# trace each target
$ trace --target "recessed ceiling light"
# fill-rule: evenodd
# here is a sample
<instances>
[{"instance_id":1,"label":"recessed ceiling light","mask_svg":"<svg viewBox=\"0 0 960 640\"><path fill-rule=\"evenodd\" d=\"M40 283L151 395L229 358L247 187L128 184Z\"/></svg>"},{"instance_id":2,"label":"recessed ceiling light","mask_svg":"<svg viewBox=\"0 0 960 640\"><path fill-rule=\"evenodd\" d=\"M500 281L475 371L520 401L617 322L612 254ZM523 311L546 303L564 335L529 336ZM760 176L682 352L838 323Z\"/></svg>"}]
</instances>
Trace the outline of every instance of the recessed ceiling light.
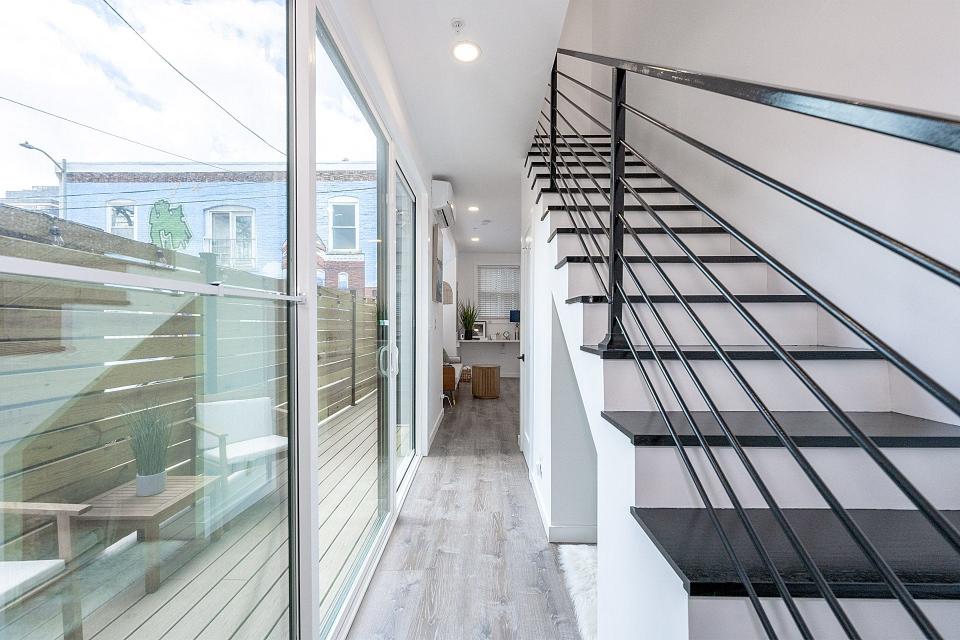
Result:
<instances>
[{"instance_id":1,"label":"recessed ceiling light","mask_svg":"<svg viewBox=\"0 0 960 640\"><path fill-rule=\"evenodd\" d=\"M468 207L468 211L473 212L477 212L480 210L478 206L474 205L472 205Z\"/></svg>"},{"instance_id":2,"label":"recessed ceiling light","mask_svg":"<svg viewBox=\"0 0 960 640\"><path fill-rule=\"evenodd\" d=\"M456 44L452 51L454 58L460 62L469 63L476 61L481 56L481 48L476 44L469 41L461 41Z\"/></svg>"},{"instance_id":3,"label":"recessed ceiling light","mask_svg":"<svg viewBox=\"0 0 960 640\"><path fill-rule=\"evenodd\" d=\"M472 237L470 238L471 242L479 242L480 240L480 238L478 237Z\"/></svg>"}]
</instances>

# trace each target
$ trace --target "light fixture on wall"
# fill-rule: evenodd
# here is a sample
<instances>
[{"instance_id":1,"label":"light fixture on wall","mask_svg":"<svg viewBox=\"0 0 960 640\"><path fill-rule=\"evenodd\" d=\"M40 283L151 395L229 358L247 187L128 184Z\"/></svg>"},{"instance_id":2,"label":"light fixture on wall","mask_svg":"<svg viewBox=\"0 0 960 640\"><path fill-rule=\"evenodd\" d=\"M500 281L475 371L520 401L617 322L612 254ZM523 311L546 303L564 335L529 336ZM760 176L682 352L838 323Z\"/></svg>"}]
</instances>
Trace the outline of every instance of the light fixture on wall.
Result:
<instances>
[{"instance_id":1,"label":"light fixture on wall","mask_svg":"<svg viewBox=\"0 0 960 640\"><path fill-rule=\"evenodd\" d=\"M481 54L481 49L476 43L466 40L460 40L453 46L452 53L455 59L461 62L467 63L471 63L477 60ZM464 21L456 18L451 21L451 25L457 36L461 36L464 25Z\"/></svg>"},{"instance_id":2,"label":"light fixture on wall","mask_svg":"<svg viewBox=\"0 0 960 640\"><path fill-rule=\"evenodd\" d=\"M475 205L470 205L472 206L468 206L468 211L471 212L479 212L480 208L479 207Z\"/></svg>"},{"instance_id":3,"label":"light fixture on wall","mask_svg":"<svg viewBox=\"0 0 960 640\"><path fill-rule=\"evenodd\" d=\"M479 242L480 240L480 238L478 237L472 237L470 238L471 242Z\"/></svg>"}]
</instances>

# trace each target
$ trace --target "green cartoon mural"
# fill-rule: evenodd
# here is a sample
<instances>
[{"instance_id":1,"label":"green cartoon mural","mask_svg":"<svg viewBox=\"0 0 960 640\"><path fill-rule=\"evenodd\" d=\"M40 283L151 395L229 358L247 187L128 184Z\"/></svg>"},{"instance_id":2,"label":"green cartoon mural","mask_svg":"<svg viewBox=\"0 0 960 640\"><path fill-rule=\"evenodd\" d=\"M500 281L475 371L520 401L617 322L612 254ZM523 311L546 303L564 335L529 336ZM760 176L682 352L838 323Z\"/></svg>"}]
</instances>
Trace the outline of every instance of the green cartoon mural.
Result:
<instances>
[{"instance_id":1,"label":"green cartoon mural","mask_svg":"<svg viewBox=\"0 0 960 640\"><path fill-rule=\"evenodd\" d=\"M182 204L171 207L167 200L161 199L152 205L149 216L150 240L153 244L166 249L182 250L186 248L192 236L191 232L184 217Z\"/></svg>"}]
</instances>

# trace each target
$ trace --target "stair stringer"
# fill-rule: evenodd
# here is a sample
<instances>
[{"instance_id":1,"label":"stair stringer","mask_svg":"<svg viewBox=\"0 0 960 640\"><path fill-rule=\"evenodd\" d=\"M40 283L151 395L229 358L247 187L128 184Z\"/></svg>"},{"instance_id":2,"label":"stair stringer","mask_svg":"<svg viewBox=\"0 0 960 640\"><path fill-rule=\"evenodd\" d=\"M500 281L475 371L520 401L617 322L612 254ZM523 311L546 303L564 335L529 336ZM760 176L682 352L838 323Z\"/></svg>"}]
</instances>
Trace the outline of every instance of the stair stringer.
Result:
<instances>
[{"instance_id":1,"label":"stair stringer","mask_svg":"<svg viewBox=\"0 0 960 640\"><path fill-rule=\"evenodd\" d=\"M597 455L598 634L600 640L630 637L648 637L662 639L688 639L688 596L682 580L658 548L631 516L630 508L636 504L637 469L635 447L601 417L604 404L605 367L600 359L581 350L580 339L583 329L583 315L579 305L566 304L567 292L566 273L538 260L537 282L549 283L553 305L559 318L565 344L571 361ZM541 256L552 254L549 244L550 223L546 220L536 223L535 251Z\"/></svg>"}]
</instances>

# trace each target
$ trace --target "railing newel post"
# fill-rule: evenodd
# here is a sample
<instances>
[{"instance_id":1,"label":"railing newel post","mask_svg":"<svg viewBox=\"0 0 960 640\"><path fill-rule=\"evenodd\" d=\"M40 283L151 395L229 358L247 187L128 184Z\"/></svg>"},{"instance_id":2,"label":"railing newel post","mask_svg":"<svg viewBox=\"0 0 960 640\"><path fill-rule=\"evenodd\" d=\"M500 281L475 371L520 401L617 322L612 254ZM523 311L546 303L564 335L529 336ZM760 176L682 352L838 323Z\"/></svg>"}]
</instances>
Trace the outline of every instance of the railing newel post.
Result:
<instances>
[{"instance_id":1,"label":"railing newel post","mask_svg":"<svg viewBox=\"0 0 960 640\"><path fill-rule=\"evenodd\" d=\"M557 84L558 77L557 62L557 56L555 56L551 72L550 95L550 150L549 173L549 188L552 192L557 190L557 124L558 98L557 93L558 89Z\"/></svg>"},{"instance_id":2,"label":"railing newel post","mask_svg":"<svg viewBox=\"0 0 960 640\"><path fill-rule=\"evenodd\" d=\"M625 128L626 72L619 68L613 68L612 75L610 140L609 245L607 264L608 268L608 330L606 338L598 347L602 350L626 350L627 346L622 327L624 297L622 288L623 278L623 252L624 226L621 214L624 209L624 187L622 182L625 166L625 150L623 144L625 136Z\"/></svg>"}]
</instances>

